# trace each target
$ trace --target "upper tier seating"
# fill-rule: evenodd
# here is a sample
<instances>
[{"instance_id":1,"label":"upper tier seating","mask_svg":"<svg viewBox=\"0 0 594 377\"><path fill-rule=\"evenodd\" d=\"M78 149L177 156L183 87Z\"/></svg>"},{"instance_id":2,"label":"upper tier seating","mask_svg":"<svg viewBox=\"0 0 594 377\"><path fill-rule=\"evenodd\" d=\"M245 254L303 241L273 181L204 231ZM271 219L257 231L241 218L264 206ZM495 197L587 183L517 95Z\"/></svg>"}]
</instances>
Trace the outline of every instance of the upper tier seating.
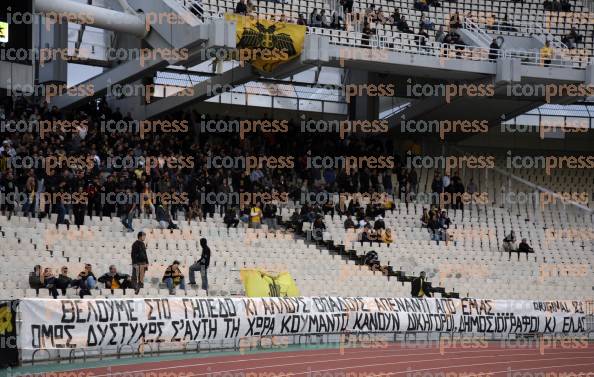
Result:
<instances>
[{"instance_id":1,"label":"upper tier seating","mask_svg":"<svg viewBox=\"0 0 594 377\"><path fill-rule=\"evenodd\" d=\"M458 12L462 18L469 17L488 34L497 35L511 35L528 37L541 31L544 33L543 37L559 42L574 26L583 39L575 50L557 51L557 53L574 62L574 67L584 67L588 62L588 57L594 56L594 15L590 14L581 1L572 1L572 12L557 12L545 11L541 0L527 0L520 2L505 1L461 0L455 2L441 1L441 7L430 7L429 11L422 12L414 8L414 0L381 1L354 1L353 12L363 12L373 5L389 18L397 8L402 16L406 16L409 27L416 33L419 29L420 17L424 15L435 24L434 32L429 32L431 41L422 49L415 48L415 53L424 53L428 50L439 48L433 41L436 32L441 25L447 33L449 29L449 21L452 14ZM335 1L305 0L290 0L285 2L259 1L254 3L258 14L279 19L283 14L286 19L294 22L301 13L307 20L314 9L326 11L326 15L330 16L335 10L343 16L342 7ZM414 45L413 35L400 33L394 25L388 24L376 23L371 26L377 29L377 35L386 38L390 41L386 46L393 43L406 52ZM310 28L310 33L322 33L328 35L334 43L360 43L360 24L352 23L349 31L331 30L323 31L319 28ZM234 0L206 0L206 9L215 13L233 12L236 4ZM513 30L486 30L491 18L500 22L506 17Z\"/></svg>"}]
</instances>

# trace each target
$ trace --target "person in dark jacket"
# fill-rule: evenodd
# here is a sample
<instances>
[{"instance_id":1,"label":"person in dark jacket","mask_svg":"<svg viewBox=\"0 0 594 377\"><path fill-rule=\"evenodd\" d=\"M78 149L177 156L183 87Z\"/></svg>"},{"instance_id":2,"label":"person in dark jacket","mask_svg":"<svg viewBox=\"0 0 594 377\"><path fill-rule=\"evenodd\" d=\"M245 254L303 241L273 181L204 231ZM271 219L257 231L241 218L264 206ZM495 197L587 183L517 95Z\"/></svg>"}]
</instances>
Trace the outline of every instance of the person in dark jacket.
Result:
<instances>
[{"instance_id":1,"label":"person in dark jacket","mask_svg":"<svg viewBox=\"0 0 594 377\"><path fill-rule=\"evenodd\" d=\"M40 265L35 265L33 271L29 273L29 284L30 288L35 289L38 294L39 289L44 287L43 278L43 276Z\"/></svg>"},{"instance_id":2,"label":"person in dark jacket","mask_svg":"<svg viewBox=\"0 0 594 377\"><path fill-rule=\"evenodd\" d=\"M240 0L236 5L235 12L236 14L240 14L245 15L247 12L247 7L244 0Z\"/></svg>"},{"instance_id":3,"label":"person in dark jacket","mask_svg":"<svg viewBox=\"0 0 594 377\"><path fill-rule=\"evenodd\" d=\"M126 274L120 274L114 264L109 267L109 271L102 275L98 280L101 283L103 283L106 289L111 289L112 291L115 289L122 289L124 290L130 287L131 283L130 275Z\"/></svg>"},{"instance_id":4,"label":"person in dark jacket","mask_svg":"<svg viewBox=\"0 0 594 377\"><path fill-rule=\"evenodd\" d=\"M419 277L417 277L411 281L411 296L419 298L422 297L431 297L431 288L430 284L426 281L425 276L426 276L424 271L422 271Z\"/></svg>"},{"instance_id":5,"label":"person in dark jacket","mask_svg":"<svg viewBox=\"0 0 594 377\"><path fill-rule=\"evenodd\" d=\"M78 287L80 296L82 299L85 295L89 295L91 294L90 290L95 288L97 280L92 270L92 264L87 263L82 271L78 274L77 279L72 281L71 285L74 287Z\"/></svg>"},{"instance_id":6,"label":"person in dark jacket","mask_svg":"<svg viewBox=\"0 0 594 377\"><path fill-rule=\"evenodd\" d=\"M497 41L497 39L493 38L493 39L489 47L490 47L489 54L489 60L493 62L496 61L499 54L499 51L500 47Z\"/></svg>"},{"instance_id":7,"label":"person in dark jacket","mask_svg":"<svg viewBox=\"0 0 594 377\"><path fill-rule=\"evenodd\" d=\"M155 214L157 222L159 223L159 227L162 229L176 229L178 228L176 224L174 223L170 214L163 206L162 204L158 203L156 207L155 208Z\"/></svg>"},{"instance_id":8,"label":"person in dark jacket","mask_svg":"<svg viewBox=\"0 0 594 377\"><path fill-rule=\"evenodd\" d=\"M228 228L232 227L237 228L239 221L236 214L236 209L234 208L228 208L225 214L224 218L224 222Z\"/></svg>"},{"instance_id":9,"label":"person in dark jacket","mask_svg":"<svg viewBox=\"0 0 594 377\"><path fill-rule=\"evenodd\" d=\"M144 242L146 238L145 232L139 232L137 237L139 238L133 243L131 255L133 268L132 275L132 285L135 291L137 295L139 291L143 286L144 276L145 272L148 268L148 259L146 251L146 246Z\"/></svg>"},{"instance_id":10,"label":"person in dark jacket","mask_svg":"<svg viewBox=\"0 0 594 377\"><path fill-rule=\"evenodd\" d=\"M529 253L534 253L534 249L529 245L526 238L523 238L520 243L517 250L518 254L518 261L520 257L520 253L525 253L527 258Z\"/></svg>"},{"instance_id":11,"label":"person in dark jacket","mask_svg":"<svg viewBox=\"0 0 594 377\"><path fill-rule=\"evenodd\" d=\"M385 229L385 223L382 217L380 216L378 216L375 221L374 224L374 228L372 229L376 230Z\"/></svg>"},{"instance_id":12,"label":"person in dark jacket","mask_svg":"<svg viewBox=\"0 0 594 377\"><path fill-rule=\"evenodd\" d=\"M51 268L45 268L43 274L43 280L44 288L47 288L54 299L55 299L59 296L58 291L56 286L57 280L54 274L53 273Z\"/></svg>"},{"instance_id":13,"label":"person in dark jacket","mask_svg":"<svg viewBox=\"0 0 594 377\"><path fill-rule=\"evenodd\" d=\"M351 215L348 215L347 218L344 223L344 229L346 230L351 229L355 229L356 227L354 222L352 219Z\"/></svg>"},{"instance_id":14,"label":"person in dark jacket","mask_svg":"<svg viewBox=\"0 0 594 377\"><path fill-rule=\"evenodd\" d=\"M66 289L71 286L72 282L72 277L71 279L68 275L68 267L64 266L61 269L60 273L56 281L56 288L61 290L62 294L62 295L66 295Z\"/></svg>"},{"instance_id":15,"label":"person in dark jacket","mask_svg":"<svg viewBox=\"0 0 594 377\"><path fill-rule=\"evenodd\" d=\"M196 262L189 267L189 275L190 285L196 285L195 278L195 272L200 271L202 282L202 289L208 291L208 285L207 270L209 266L211 253L210 248L208 247L206 238L201 238L200 243L202 250L201 258Z\"/></svg>"}]
</instances>

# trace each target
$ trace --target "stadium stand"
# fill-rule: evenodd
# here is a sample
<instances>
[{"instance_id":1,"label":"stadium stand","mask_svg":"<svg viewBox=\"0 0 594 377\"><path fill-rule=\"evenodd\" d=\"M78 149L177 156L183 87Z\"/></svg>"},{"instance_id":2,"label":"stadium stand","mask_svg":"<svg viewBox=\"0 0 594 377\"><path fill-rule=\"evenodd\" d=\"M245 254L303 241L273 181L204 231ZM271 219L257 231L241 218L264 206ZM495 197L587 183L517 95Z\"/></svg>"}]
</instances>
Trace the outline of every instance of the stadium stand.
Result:
<instances>
[{"instance_id":1,"label":"stadium stand","mask_svg":"<svg viewBox=\"0 0 594 377\"><path fill-rule=\"evenodd\" d=\"M38 24L30 31L40 35L37 48L67 46L67 59L50 59L47 68L30 61L25 73L0 74L0 338L18 328L20 363L136 354L230 349L245 351L238 343L254 336L257 348L278 335L261 328L278 318L290 345L318 345L376 333L403 344L413 335L437 340L443 357L443 341L477 333L485 340L538 339L542 349L545 334L584 334L587 349L594 333L594 175L592 98L589 94L515 95L510 86L594 85L594 4L578 0L549 3L540 1L288 0L271 1L227 0L120 0L114 1L34 0L35 18L70 6L98 16L94 23L75 18L45 31ZM53 278L62 270L72 279L89 267L97 278L113 267L141 282L122 289L70 284L62 290ZM91 321L113 310L126 317L131 329L144 314L149 334L108 344L92 339L93 325L105 336L109 320ZM492 85L492 95L415 94L405 83L438 88ZM97 86L92 93L69 95L68 90L30 95L17 90L13 78L34 85ZM161 49L186 49L186 56L109 60L109 49L131 48L146 53ZM545 101L554 104L564 132L542 134ZM443 121L461 125L478 116L488 124L484 132L442 131ZM433 122L440 129L414 130L398 127L401 120ZM531 123L530 132L504 131L500 126L508 120ZM292 52L278 61L260 65L264 52L280 49ZM480 327L491 317L514 324L493 332ZM335 129L304 130L305 121L334 121ZM240 63L227 52L255 49L261 54ZM208 272L208 287L189 283L190 271ZM293 295L282 293L274 275L287 272ZM573 117L585 120L586 132L565 135ZM249 288L245 271L256 271L262 293ZM84 63L76 60L79 46L91 46L92 59ZM380 125L379 131L342 129L357 122ZM172 340L146 340L156 334L159 320ZM149 21L158 12L175 16L177 23ZM369 85L397 87L397 91L372 94ZM180 279L169 267L178 264L186 286L170 287ZM387 348L373 357L405 357ZM480 167L463 165L462 159L489 161ZM143 276L140 258L145 245L148 264ZM561 360L588 358L588 349ZM77 331L73 340L60 326L67 324ZM120 93L108 93L111 84L123 85ZM587 161L576 168L559 161ZM126 96L125 85L142 91ZM88 318L73 319L87 309ZM183 341L175 338L185 325Z\"/></svg>"}]
</instances>

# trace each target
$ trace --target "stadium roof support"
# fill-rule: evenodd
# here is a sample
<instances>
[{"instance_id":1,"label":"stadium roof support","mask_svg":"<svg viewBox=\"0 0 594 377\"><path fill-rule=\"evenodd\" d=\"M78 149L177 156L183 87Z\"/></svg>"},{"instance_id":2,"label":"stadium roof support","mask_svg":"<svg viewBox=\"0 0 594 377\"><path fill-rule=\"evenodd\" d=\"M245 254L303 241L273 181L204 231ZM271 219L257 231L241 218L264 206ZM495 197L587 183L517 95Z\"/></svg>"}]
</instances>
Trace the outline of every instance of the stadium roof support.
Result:
<instances>
[{"instance_id":1,"label":"stadium roof support","mask_svg":"<svg viewBox=\"0 0 594 377\"><path fill-rule=\"evenodd\" d=\"M47 15L56 14L65 14L77 16L76 19L69 19L69 21L74 21L79 24L92 26L117 32L128 33L136 36L140 38L145 38L149 31L145 17L141 15L134 15L104 8L80 3L68 0L35 0L35 11L39 13Z\"/></svg>"}]
</instances>

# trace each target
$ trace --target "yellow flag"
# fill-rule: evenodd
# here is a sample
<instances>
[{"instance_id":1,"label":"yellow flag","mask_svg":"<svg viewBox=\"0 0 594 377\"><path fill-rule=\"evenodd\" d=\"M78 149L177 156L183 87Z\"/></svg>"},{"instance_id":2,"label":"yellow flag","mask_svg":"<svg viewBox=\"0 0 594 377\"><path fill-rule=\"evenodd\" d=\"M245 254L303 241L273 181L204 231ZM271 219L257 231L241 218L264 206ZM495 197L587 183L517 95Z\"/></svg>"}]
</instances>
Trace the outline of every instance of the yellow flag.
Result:
<instances>
[{"instance_id":1,"label":"yellow flag","mask_svg":"<svg viewBox=\"0 0 594 377\"><path fill-rule=\"evenodd\" d=\"M236 14L225 14L226 21L236 21L236 37L237 41L236 46L236 57L241 63L246 62L250 62L255 69L267 73L273 72L276 67L293 59L299 56L302 52L306 29L304 25L261 19L251 16L244 16Z\"/></svg>"},{"instance_id":2,"label":"yellow flag","mask_svg":"<svg viewBox=\"0 0 594 377\"><path fill-rule=\"evenodd\" d=\"M299 296L299 291L294 280L288 272L283 272L276 276L270 274L264 270L254 269L242 269L240 272L240 277L243 283L245 291L247 297L295 297Z\"/></svg>"}]
</instances>

